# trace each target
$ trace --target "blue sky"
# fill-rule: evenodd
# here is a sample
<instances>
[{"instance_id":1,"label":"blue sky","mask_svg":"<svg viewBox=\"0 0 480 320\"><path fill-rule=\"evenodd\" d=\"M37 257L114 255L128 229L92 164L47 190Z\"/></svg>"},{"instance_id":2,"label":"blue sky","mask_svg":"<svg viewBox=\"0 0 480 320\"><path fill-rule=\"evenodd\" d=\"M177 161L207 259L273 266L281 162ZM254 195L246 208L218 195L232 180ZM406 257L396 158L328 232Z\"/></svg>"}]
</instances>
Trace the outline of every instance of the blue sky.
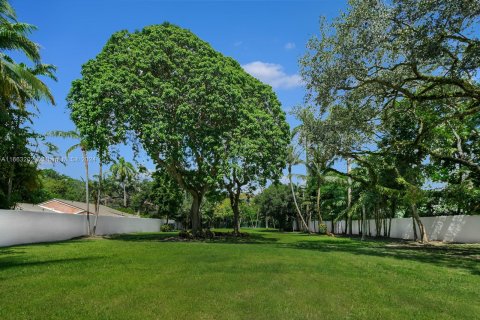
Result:
<instances>
[{"instance_id":1,"label":"blue sky","mask_svg":"<svg viewBox=\"0 0 480 320\"><path fill-rule=\"evenodd\" d=\"M113 0L93 0L75 1L57 0L39 1L11 0L12 6L16 9L19 20L37 26L38 30L32 35L32 39L40 44L43 62L57 65L58 82L48 82L56 101L56 107L41 102L39 115L34 121L36 130L42 133L52 130L73 130L75 126L70 119L65 99L72 81L80 77L81 65L98 54L112 33L125 29L132 31L148 25L157 24L167 21L190 30L204 40L210 43L214 49L237 60L250 73L273 86L286 112L294 106L302 103L305 92L298 75L299 70L298 61L305 51L305 45L310 37L318 33L320 15L331 19L339 15L346 7L346 0L294 1L209 1ZM84 177L83 164L79 162L68 162L67 166L55 165L56 170L77 178ZM59 147L61 156L74 141L59 139L51 139ZM128 147L122 149L128 160L133 156ZM148 167L153 168L145 156L138 160L146 163ZM295 119L291 116L287 116L291 126L295 125ZM92 173L98 171L94 165Z\"/></svg>"}]
</instances>

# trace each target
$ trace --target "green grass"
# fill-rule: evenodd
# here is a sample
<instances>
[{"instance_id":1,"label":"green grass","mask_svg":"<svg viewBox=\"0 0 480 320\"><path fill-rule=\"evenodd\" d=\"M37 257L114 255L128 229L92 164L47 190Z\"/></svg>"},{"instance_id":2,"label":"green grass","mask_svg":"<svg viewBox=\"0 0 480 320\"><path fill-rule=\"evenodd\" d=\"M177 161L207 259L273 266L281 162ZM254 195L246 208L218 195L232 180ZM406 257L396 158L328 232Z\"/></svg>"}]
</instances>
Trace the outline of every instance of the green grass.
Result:
<instances>
[{"instance_id":1,"label":"green grass","mask_svg":"<svg viewBox=\"0 0 480 320\"><path fill-rule=\"evenodd\" d=\"M354 239L264 231L251 231L251 237L247 239L200 242L166 242L162 240L169 234L147 234L116 236L109 239L84 239L55 243L0 248L0 319L480 319L480 245L452 245L445 247L423 247L378 241L363 242Z\"/></svg>"}]
</instances>

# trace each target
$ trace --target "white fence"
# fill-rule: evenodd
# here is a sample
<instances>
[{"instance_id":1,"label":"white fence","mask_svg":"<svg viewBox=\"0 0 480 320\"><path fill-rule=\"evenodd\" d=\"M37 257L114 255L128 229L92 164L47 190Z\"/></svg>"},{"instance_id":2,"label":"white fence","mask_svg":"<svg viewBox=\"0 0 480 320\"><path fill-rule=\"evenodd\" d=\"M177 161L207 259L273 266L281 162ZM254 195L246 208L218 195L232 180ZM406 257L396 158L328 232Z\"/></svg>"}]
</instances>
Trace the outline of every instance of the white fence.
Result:
<instances>
[{"instance_id":1,"label":"white fence","mask_svg":"<svg viewBox=\"0 0 480 320\"><path fill-rule=\"evenodd\" d=\"M455 215L455 216L422 217L421 219L426 229L427 234L430 240L449 242L470 243L480 243L480 216ZM390 237L395 238L409 240L413 239L414 235L412 218L396 218L391 221ZM345 221L340 221L336 223L335 230L336 233L342 233L345 229ZM369 229L372 236L376 236L376 231L375 220L369 220L370 229L367 228L367 235ZM359 235L359 222L355 219L352 223L352 234ZM317 221L312 221L309 227L312 232L318 232L318 225ZM331 230L331 221L325 221L329 232ZM383 224L380 233L383 236ZM420 234L417 226L417 234Z\"/></svg>"},{"instance_id":2,"label":"white fence","mask_svg":"<svg viewBox=\"0 0 480 320\"><path fill-rule=\"evenodd\" d=\"M83 236L88 234L87 220L85 215L79 215L39 212L16 211L10 210L0 210L0 247L19 244L45 242L59 241L71 239L77 237ZM96 235L103 235L138 232L159 232L163 221L159 219L129 218L123 217L99 216L97 226ZM91 224L93 227L94 216L90 216L91 220Z\"/></svg>"}]
</instances>

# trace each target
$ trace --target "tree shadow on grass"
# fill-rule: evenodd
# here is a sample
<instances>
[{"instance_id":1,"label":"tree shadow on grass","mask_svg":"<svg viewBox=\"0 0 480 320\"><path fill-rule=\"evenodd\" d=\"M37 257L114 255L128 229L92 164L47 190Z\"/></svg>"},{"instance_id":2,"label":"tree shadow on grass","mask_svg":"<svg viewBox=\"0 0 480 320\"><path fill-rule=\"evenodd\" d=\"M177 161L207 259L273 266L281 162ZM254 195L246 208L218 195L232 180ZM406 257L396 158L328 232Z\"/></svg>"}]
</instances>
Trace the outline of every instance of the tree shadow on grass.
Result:
<instances>
[{"instance_id":1,"label":"tree shadow on grass","mask_svg":"<svg viewBox=\"0 0 480 320\"><path fill-rule=\"evenodd\" d=\"M223 244L221 243L236 244L274 244L278 242L278 238L266 237L260 233L248 233L250 234L246 237L224 237L216 238L208 240L209 243L216 243Z\"/></svg>"},{"instance_id":2,"label":"tree shadow on grass","mask_svg":"<svg viewBox=\"0 0 480 320\"><path fill-rule=\"evenodd\" d=\"M218 237L211 239L198 239L192 240L182 239L178 238L178 233L172 233L149 233L127 234L122 234L112 235L104 237L105 239L114 240L128 241L143 242L160 242L193 243L197 242L214 243L244 244L253 244L268 243L272 244L278 241L276 238L266 237L260 233L249 233L249 236L245 237Z\"/></svg>"},{"instance_id":3,"label":"tree shadow on grass","mask_svg":"<svg viewBox=\"0 0 480 320\"><path fill-rule=\"evenodd\" d=\"M290 248L306 250L312 250L320 252L340 252L358 255L370 256L386 258L393 258L403 260L409 260L436 265L443 267L464 269L475 275L480 275L480 247L471 247L463 245L448 245L444 246L422 245L414 245L406 243L397 243L385 241L363 241L357 240L343 241L322 239L321 241L300 241L292 243L283 244L279 245L284 248Z\"/></svg>"},{"instance_id":4,"label":"tree shadow on grass","mask_svg":"<svg viewBox=\"0 0 480 320\"><path fill-rule=\"evenodd\" d=\"M0 272L7 269L11 268L39 266L49 266L57 264L66 265L64 264L89 262L95 260L102 259L102 257L82 257L68 258L45 260L27 260L21 255L16 255L14 256L0 257Z\"/></svg>"},{"instance_id":5,"label":"tree shadow on grass","mask_svg":"<svg viewBox=\"0 0 480 320\"><path fill-rule=\"evenodd\" d=\"M129 241L146 242L150 242L165 241L169 238L178 236L178 233L174 232L169 232L167 233L143 233L121 234L116 234L105 236L104 235L104 239L113 240Z\"/></svg>"}]
</instances>

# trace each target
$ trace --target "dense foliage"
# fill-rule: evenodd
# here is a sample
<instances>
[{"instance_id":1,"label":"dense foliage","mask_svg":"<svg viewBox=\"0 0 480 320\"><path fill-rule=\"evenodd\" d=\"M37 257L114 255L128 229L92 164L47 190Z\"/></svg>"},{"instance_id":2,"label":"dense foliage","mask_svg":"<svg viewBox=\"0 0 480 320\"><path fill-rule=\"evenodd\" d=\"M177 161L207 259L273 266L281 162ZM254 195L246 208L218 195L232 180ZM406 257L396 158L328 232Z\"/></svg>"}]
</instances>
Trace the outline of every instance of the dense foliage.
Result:
<instances>
[{"instance_id":1,"label":"dense foliage","mask_svg":"<svg viewBox=\"0 0 480 320\"><path fill-rule=\"evenodd\" d=\"M330 25L322 22L320 35L309 42L309 52L302 60L302 73L307 83L308 99L316 106L304 108L304 135L311 138L310 144L323 146L322 151L331 155L331 159L353 161L357 169L344 175L358 183L356 206L350 201L344 214L348 216L367 210L370 216L394 217L399 209L414 217L419 228L422 240L427 241L419 214L479 213L480 166L479 162L480 88L477 78L480 65L480 41L476 32L480 15L480 1L458 1L400 0L391 2L376 0L351 0L349 10Z\"/></svg>"},{"instance_id":2,"label":"dense foliage","mask_svg":"<svg viewBox=\"0 0 480 320\"><path fill-rule=\"evenodd\" d=\"M288 142L288 128L283 111L272 89L247 74L236 61L217 52L189 31L170 24L164 23L131 33L124 31L115 33L98 56L84 65L82 69L82 78L74 82L69 97L69 107L72 112L71 116L81 133L93 148L105 152L110 145L130 138L139 143L157 165L167 172L192 198L190 222L194 231L202 228L200 207L206 194L216 188L228 185L227 178L234 184L236 191L253 179L261 181L278 175L284 161L282 151ZM258 152L262 147L265 152Z\"/></svg>"},{"instance_id":3,"label":"dense foliage","mask_svg":"<svg viewBox=\"0 0 480 320\"><path fill-rule=\"evenodd\" d=\"M39 187L37 164L39 159L43 154L39 152L38 144L42 140L42 136L35 132L31 126L34 113L26 109L38 101L44 99L54 104L54 100L47 87L39 78L39 76L46 76L54 79L53 73L55 69L53 66L42 64L38 45L27 37L36 27L18 21L15 12L6 0L0 0L0 208L12 208L16 202L29 197L30 193ZM11 52L22 53L29 64L16 62L11 56Z\"/></svg>"}]
</instances>

